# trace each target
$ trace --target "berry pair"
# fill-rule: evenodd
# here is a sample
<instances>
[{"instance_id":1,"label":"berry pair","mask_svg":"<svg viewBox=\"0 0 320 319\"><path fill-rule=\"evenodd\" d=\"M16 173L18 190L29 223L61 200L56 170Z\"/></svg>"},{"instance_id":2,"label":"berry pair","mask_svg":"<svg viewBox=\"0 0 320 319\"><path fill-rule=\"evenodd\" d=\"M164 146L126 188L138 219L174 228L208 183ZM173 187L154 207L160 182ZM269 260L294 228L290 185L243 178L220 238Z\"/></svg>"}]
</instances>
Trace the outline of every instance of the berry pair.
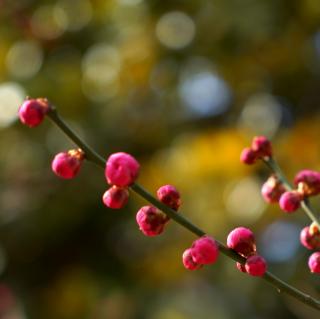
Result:
<instances>
[{"instance_id":1,"label":"berry pair","mask_svg":"<svg viewBox=\"0 0 320 319\"><path fill-rule=\"evenodd\" d=\"M251 147L244 148L240 156L240 160L244 163L249 165L254 164L257 160L258 159L264 158L268 158L272 157L272 148L271 143L266 137L262 136L257 136L253 138L251 146Z\"/></svg>"},{"instance_id":2,"label":"berry pair","mask_svg":"<svg viewBox=\"0 0 320 319\"><path fill-rule=\"evenodd\" d=\"M57 154L54 158L52 162L51 167L54 173L58 176L65 179L70 179L75 177L78 173L81 167L84 157L84 152L80 149L73 149L66 152L62 152ZM46 98L41 98L31 99L27 98L20 107L18 112L21 122L26 125L30 127L35 127L39 125L43 122L45 116L52 108L49 102Z\"/></svg>"},{"instance_id":3,"label":"berry pair","mask_svg":"<svg viewBox=\"0 0 320 319\"><path fill-rule=\"evenodd\" d=\"M320 173L315 171L309 170L302 170L296 174L294 180L294 184L296 187L296 189L289 191L283 193L280 198L279 201L280 208L287 213L291 213L295 211L300 207L301 201L308 197L318 195L320 192Z\"/></svg>"},{"instance_id":4,"label":"berry pair","mask_svg":"<svg viewBox=\"0 0 320 319\"><path fill-rule=\"evenodd\" d=\"M170 218L160 210L154 206L148 205L149 206L144 206L137 212L136 216L136 220L139 227L143 234L147 236L155 236L161 234L164 230L165 225L169 222ZM174 186L170 185L164 185L157 190L157 197L159 201L176 211L177 211L181 204L180 194Z\"/></svg>"},{"instance_id":5,"label":"berry pair","mask_svg":"<svg viewBox=\"0 0 320 319\"><path fill-rule=\"evenodd\" d=\"M236 265L239 270L243 272L247 273L252 276L263 276L267 269L267 265L265 259L261 256L256 253L256 247L255 238L253 233L250 229L243 227L238 227L230 232L227 238L227 245L229 248L234 250L243 257L247 259L244 265L238 262Z\"/></svg>"},{"instance_id":6,"label":"berry pair","mask_svg":"<svg viewBox=\"0 0 320 319\"><path fill-rule=\"evenodd\" d=\"M104 204L108 207L114 209L119 209L125 206L128 201L129 195L128 186L132 185L138 176L139 172L140 166L138 162L134 157L129 154L123 152L119 152L111 155L107 160L105 170L105 176L107 180L108 184L112 185L103 195L102 199Z\"/></svg>"},{"instance_id":7,"label":"berry pair","mask_svg":"<svg viewBox=\"0 0 320 319\"><path fill-rule=\"evenodd\" d=\"M219 255L219 248L218 244L212 237L206 236L202 236L202 237L194 241L191 247L185 250L182 256L182 261L185 268L189 270L195 270L200 268L204 265L213 264L217 259Z\"/></svg>"},{"instance_id":8,"label":"berry pair","mask_svg":"<svg viewBox=\"0 0 320 319\"><path fill-rule=\"evenodd\" d=\"M307 226L303 228L300 234L300 241L302 245L306 248L310 250L319 250L320 248L320 231L317 225L313 222L310 226ZM320 273L320 251L317 251L312 254L309 258L308 263L309 268L312 273Z\"/></svg>"}]
</instances>

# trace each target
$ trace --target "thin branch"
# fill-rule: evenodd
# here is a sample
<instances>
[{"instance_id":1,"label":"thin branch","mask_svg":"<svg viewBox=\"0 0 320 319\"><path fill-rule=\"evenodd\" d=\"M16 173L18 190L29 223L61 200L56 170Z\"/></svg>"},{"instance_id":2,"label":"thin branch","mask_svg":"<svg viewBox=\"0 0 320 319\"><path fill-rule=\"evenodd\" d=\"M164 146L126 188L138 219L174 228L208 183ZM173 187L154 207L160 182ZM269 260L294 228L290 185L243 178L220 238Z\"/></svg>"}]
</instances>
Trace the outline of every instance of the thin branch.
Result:
<instances>
[{"instance_id":1,"label":"thin branch","mask_svg":"<svg viewBox=\"0 0 320 319\"><path fill-rule=\"evenodd\" d=\"M162 211L172 219L185 228L197 236L200 237L206 234L206 233L184 217L182 213L178 213L161 202L154 197L140 185L134 182L129 188ZM73 142L85 152L86 159L96 164L104 169L105 167L105 159L97 153L82 140L62 119L57 112L55 108L52 108L47 115ZM279 292L283 292L295 298L305 304L315 309L320 310L320 301L306 294L286 283L271 273L266 271L265 275L261 278L265 280L275 287ZM237 262L244 264L246 259L241 256L217 240L220 252Z\"/></svg>"}]
</instances>

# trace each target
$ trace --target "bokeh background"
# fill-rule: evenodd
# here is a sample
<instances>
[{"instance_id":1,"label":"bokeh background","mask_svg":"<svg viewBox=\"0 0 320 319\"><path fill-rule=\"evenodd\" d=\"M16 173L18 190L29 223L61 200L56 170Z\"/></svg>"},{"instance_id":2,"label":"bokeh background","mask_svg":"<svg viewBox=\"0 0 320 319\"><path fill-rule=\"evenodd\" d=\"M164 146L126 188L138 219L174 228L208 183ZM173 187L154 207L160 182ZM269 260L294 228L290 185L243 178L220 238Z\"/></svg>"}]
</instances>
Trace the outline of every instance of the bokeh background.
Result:
<instances>
[{"instance_id":1,"label":"bokeh background","mask_svg":"<svg viewBox=\"0 0 320 319\"><path fill-rule=\"evenodd\" d=\"M135 212L146 203L132 194L127 208L113 212L102 205L101 197L107 186L103 172L93 164L85 163L80 175L73 181L61 181L50 171L50 162L55 153L75 147L49 120L36 129L24 128L17 120L17 110L26 95L48 97L76 131L105 157L113 151L129 151L142 162L142 170L139 181L153 193L164 183L172 183L181 191L183 202L181 212L222 242L233 227L240 225L252 228L256 234L260 253L268 260L270 270L298 288L320 299L320 277L310 274L306 264L309 252L299 245L299 230L310 222L301 211L291 215L283 214L277 206L266 206L260 195L260 186L270 173L260 164L248 168L239 163L241 148L249 144L253 135L264 134L273 140L276 157L290 179L301 168L320 169L320 127L319 123L320 85L320 2L316 0L143 0L0 0L0 317L7 319L132 319L220 319L319 318L316 312L293 299L281 294L262 280L251 278L237 271L233 262L222 255L216 265L194 272L185 271L181 262L181 254L195 238L175 223L171 223L164 234L155 238L144 237L135 224ZM320 201L316 198L311 202L317 211Z\"/></svg>"}]
</instances>

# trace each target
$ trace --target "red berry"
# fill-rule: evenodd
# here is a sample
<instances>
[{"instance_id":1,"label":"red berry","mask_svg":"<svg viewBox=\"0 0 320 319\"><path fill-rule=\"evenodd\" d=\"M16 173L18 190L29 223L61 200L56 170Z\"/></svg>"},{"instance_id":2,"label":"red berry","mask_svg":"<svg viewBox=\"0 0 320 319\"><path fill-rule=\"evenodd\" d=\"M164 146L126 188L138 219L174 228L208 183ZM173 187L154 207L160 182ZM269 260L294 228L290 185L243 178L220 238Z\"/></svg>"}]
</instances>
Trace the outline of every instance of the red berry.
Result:
<instances>
[{"instance_id":1,"label":"red berry","mask_svg":"<svg viewBox=\"0 0 320 319\"><path fill-rule=\"evenodd\" d=\"M272 155L272 146L270 141L264 136L257 136L253 138L253 139L251 147L253 151L257 154L257 157L271 157Z\"/></svg>"},{"instance_id":2,"label":"red berry","mask_svg":"<svg viewBox=\"0 0 320 319\"><path fill-rule=\"evenodd\" d=\"M315 252L309 257L308 264L309 268L312 273L320 273L320 252Z\"/></svg>"},{"instance_id":3,"label":"red berry","mask_svg":"<svg viewBox=\"0 0 320 319\"><path fill-rule=\"evenodd\" d=\"M129 154L122 152L118 152L120 153L115 153L111 155L108 159L106 163L105 174L107 181L110 185L114 185L122 187L125 187L133 184L137 177L138 177L140 165L134 157Z\"/></svg>"},{"instance_id":4,"label":"red berry","mask_svg":"<svg viewBox=\"0 0 320 319\"><path fill-rule=\"evenodd\" d=\"M191 254L194 261L198 264L211 264L215 262L218 257L219 253L219 247L216 241L212 238L208 236L204 236L200 238L196 240L195 240L191 248Z\"/></svg>"},{"instance_id":5,"label":"red berry","mask_svg":"<svg viewBox=\"0 0 320 319\"><path fill-rule=\"evenodd\" d=\"M138 224L141 231L147 236L155 236L160 234L163 232L165 224L167 223L167 220L166 215L159 210L155 207L151 206L144 206L137 212L136 216L136 220Z\"/></svg>"},{"instance_id":6,"label":"red berry","mask_svg":"<svg viewBox=\"0 0 320 319\"><path fill-rule=\"evenodd\" d=\"M280 207L284 212L291 213L295 211L300 207L300 203L303 199L303 195L299 192L294 190L295 191L288 191L282 194L280 198L279 203Z\"/></svg>"},{"instance_id":7,"label":"red berry","mask_svg":"<svg viewBox=\"0 0 320 319\"><path fill-rule=\"evenodd\" d=\"M82 150L78 149L76 150L71 150L67 152L62 152L57 154L54 158L51 165L53 172L58 176L65 179L70 179L75 177L78 173L81 167L84 158L84 154Z\"/></svg>"},{"instance_id":8,"label":"red berry","mask_svg":"<svg viewBox=\"0 0 320 319\"><path fill-rule=\"evenodd\" d=\"M189 270L194 270L198 269L202 267L202 265L195 262L193 258L191 253L192 249L193 248L190 248L185 250L182 256L182 261L185 268Z\"/></svg>"},{"instance_id":9,"label":"red berry","mask_svg":"<svg viewBox=\"0 0 320 319\"><path fill-rule=\"evenodd\" d=\"M308 249L312 250L315 249L320 249L320 232L318 231L316 232L312 231L312 228L308 226L307 226L303 228L300 234L300 241L302 245Z\"/></svg>"},{"instance_id":10,"label":"red berry","mask_svg":"<svg viewBox=\"0 0 320 319\"><path fill-rule=\"evenodd\" d=\"M304 196L309 196L316 195L320 193L320 173L315 171L309 170L303 170L299 172L298 173L294 179L294 184L298 186L299 190L303 193Z\"/></svg>"},{"instance_id":11,"label":"red berry","mask_svg":"<svg viewBox=\"0 0 320 319\"><path fill-rule=\"evenodd\" d=\"M103 202L107 207L115 209L119 209L125 206L128 201L129 195L129 191L125 188L120 187L116 186L113 186L110 188L104 193L103 198Z\"/></svg>"},{"instance_id":12,"label":"red berry","mask_svg":"<svg viewBox=\"0 0 320 319\"><path fill-rule=\"evenodd\" d=\"M272 175L268 178L268 179L263 185L261 189L261 193L265 201L269 203L278 203L279 200L281 196L286 190L282 183L280 182L276 176Z\"/></svg>"},{"instance_id":13,"label":"red berry","mask_svg":"<svg viewBox=\"0 0 320 319\"><path fill-rule=\"evenodd\" d=\"M240 161L245 164L250 165L255 163L257 159L257 156L255 152L250 148L244 148L242 152L241 153L240 157Z\"/></svg>"},{"instance_id":14,"label":"red berry","mask_svg":"<svg viewBox=\"0 0 320 319\"><path fill-rule=\"evenodd\" d=\"M35 127L39 125L43 120L45 115L49 110L49 103L47 99L43 98L39 98L35 99L26 99L20 107L18 113L19 113L19 117L22 123L30 127Z\"/></svg>"},{"instance_id":15,"label":"red berry","mask_svg":"<svg viewBox=\"0 0 320 319\"><path fill-rule=\"evenodd\" d=\"M161 186L157 191L157 196L158 198L161 202L175 210L177 211L181 204L180 194L176 188L174 186L170 185L163 185L165 186Z\"/></svg>"},{"instance_id":16,"label":"red berry","mask_svg":"<svg viewBox=\"0 0 320 319\"><path fill-rule=\"evenodd\" d=\"M262 276L265 274L267 267L267 266L266 262L264 258L258 255L249 256L245 264L245 269L248 274L252 276Z\"/></svg>"},{"instance_id":17,"label":"red berry","mask_svg":"<svg viewBox=\"0 0 320 319\"><path fill-rule=\"evenodd\" d=\"M256 252L256 248L255 239L253 232L249 229L244 227L239 227L237 228L236 228L230 232L227 238L227 246L232 249L234 250L241 255L245 257L247 257L255 253Z\"/></svg>"}]
</instances>

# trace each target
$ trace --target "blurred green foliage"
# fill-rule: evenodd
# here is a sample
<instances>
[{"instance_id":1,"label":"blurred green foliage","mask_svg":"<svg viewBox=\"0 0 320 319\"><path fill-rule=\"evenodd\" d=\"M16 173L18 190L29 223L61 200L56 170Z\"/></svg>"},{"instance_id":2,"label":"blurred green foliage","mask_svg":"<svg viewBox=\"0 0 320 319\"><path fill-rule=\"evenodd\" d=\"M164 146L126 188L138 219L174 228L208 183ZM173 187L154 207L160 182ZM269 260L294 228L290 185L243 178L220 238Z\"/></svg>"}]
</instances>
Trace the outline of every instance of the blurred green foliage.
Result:
<instances>
[{"instance_id":1,"label":"blurred green foliage","mask_svg":"<svg viewBox=\"0 0 320 319\"><path fill-rule=\"evenodd\" d=\"M304 168L319 169L320 35L320 2L316 0L160 0L18 0L0 0L0 276L0 318L65 319L117 319L146 318L150 319L319 318L315 312L287 296L281 295L261 280L249 278L236 270L233 262L222 256L216 265L197 272L187 272L181 264L181 254L195 238L173 222L164 234L156 238L145 238L135 224L135 211L146 203L132 194L127 209L113 212L102 205L101 196L107 187L102 171L89 163L85 164L79 177L72 181L61 181L50 172L50 162L55 153L74 146L48 121L33 131L16 122L18 106L26 95L48 97L79 133L104 156L119 150L131 152L142 162L141 183L153 192L164 183L172 183L181 191L183 200L182 212L191 220L223 242L232 227L239 225L251 227L258 236L258 248L268 261L270 269L285 280L320 299L319 279L309 274L306 263L309 254L299 244L299 229L309 222L301 211L292 216L285 215L275 206L267 206L261 199L260 186L269 174L261 165L247 168L238 163L240 151L255 134L264 134L273 139L276 156L291 180L297 170ZM320 208L319 198L312 201L316 210Z\"/></svg>"}]
</instances>

